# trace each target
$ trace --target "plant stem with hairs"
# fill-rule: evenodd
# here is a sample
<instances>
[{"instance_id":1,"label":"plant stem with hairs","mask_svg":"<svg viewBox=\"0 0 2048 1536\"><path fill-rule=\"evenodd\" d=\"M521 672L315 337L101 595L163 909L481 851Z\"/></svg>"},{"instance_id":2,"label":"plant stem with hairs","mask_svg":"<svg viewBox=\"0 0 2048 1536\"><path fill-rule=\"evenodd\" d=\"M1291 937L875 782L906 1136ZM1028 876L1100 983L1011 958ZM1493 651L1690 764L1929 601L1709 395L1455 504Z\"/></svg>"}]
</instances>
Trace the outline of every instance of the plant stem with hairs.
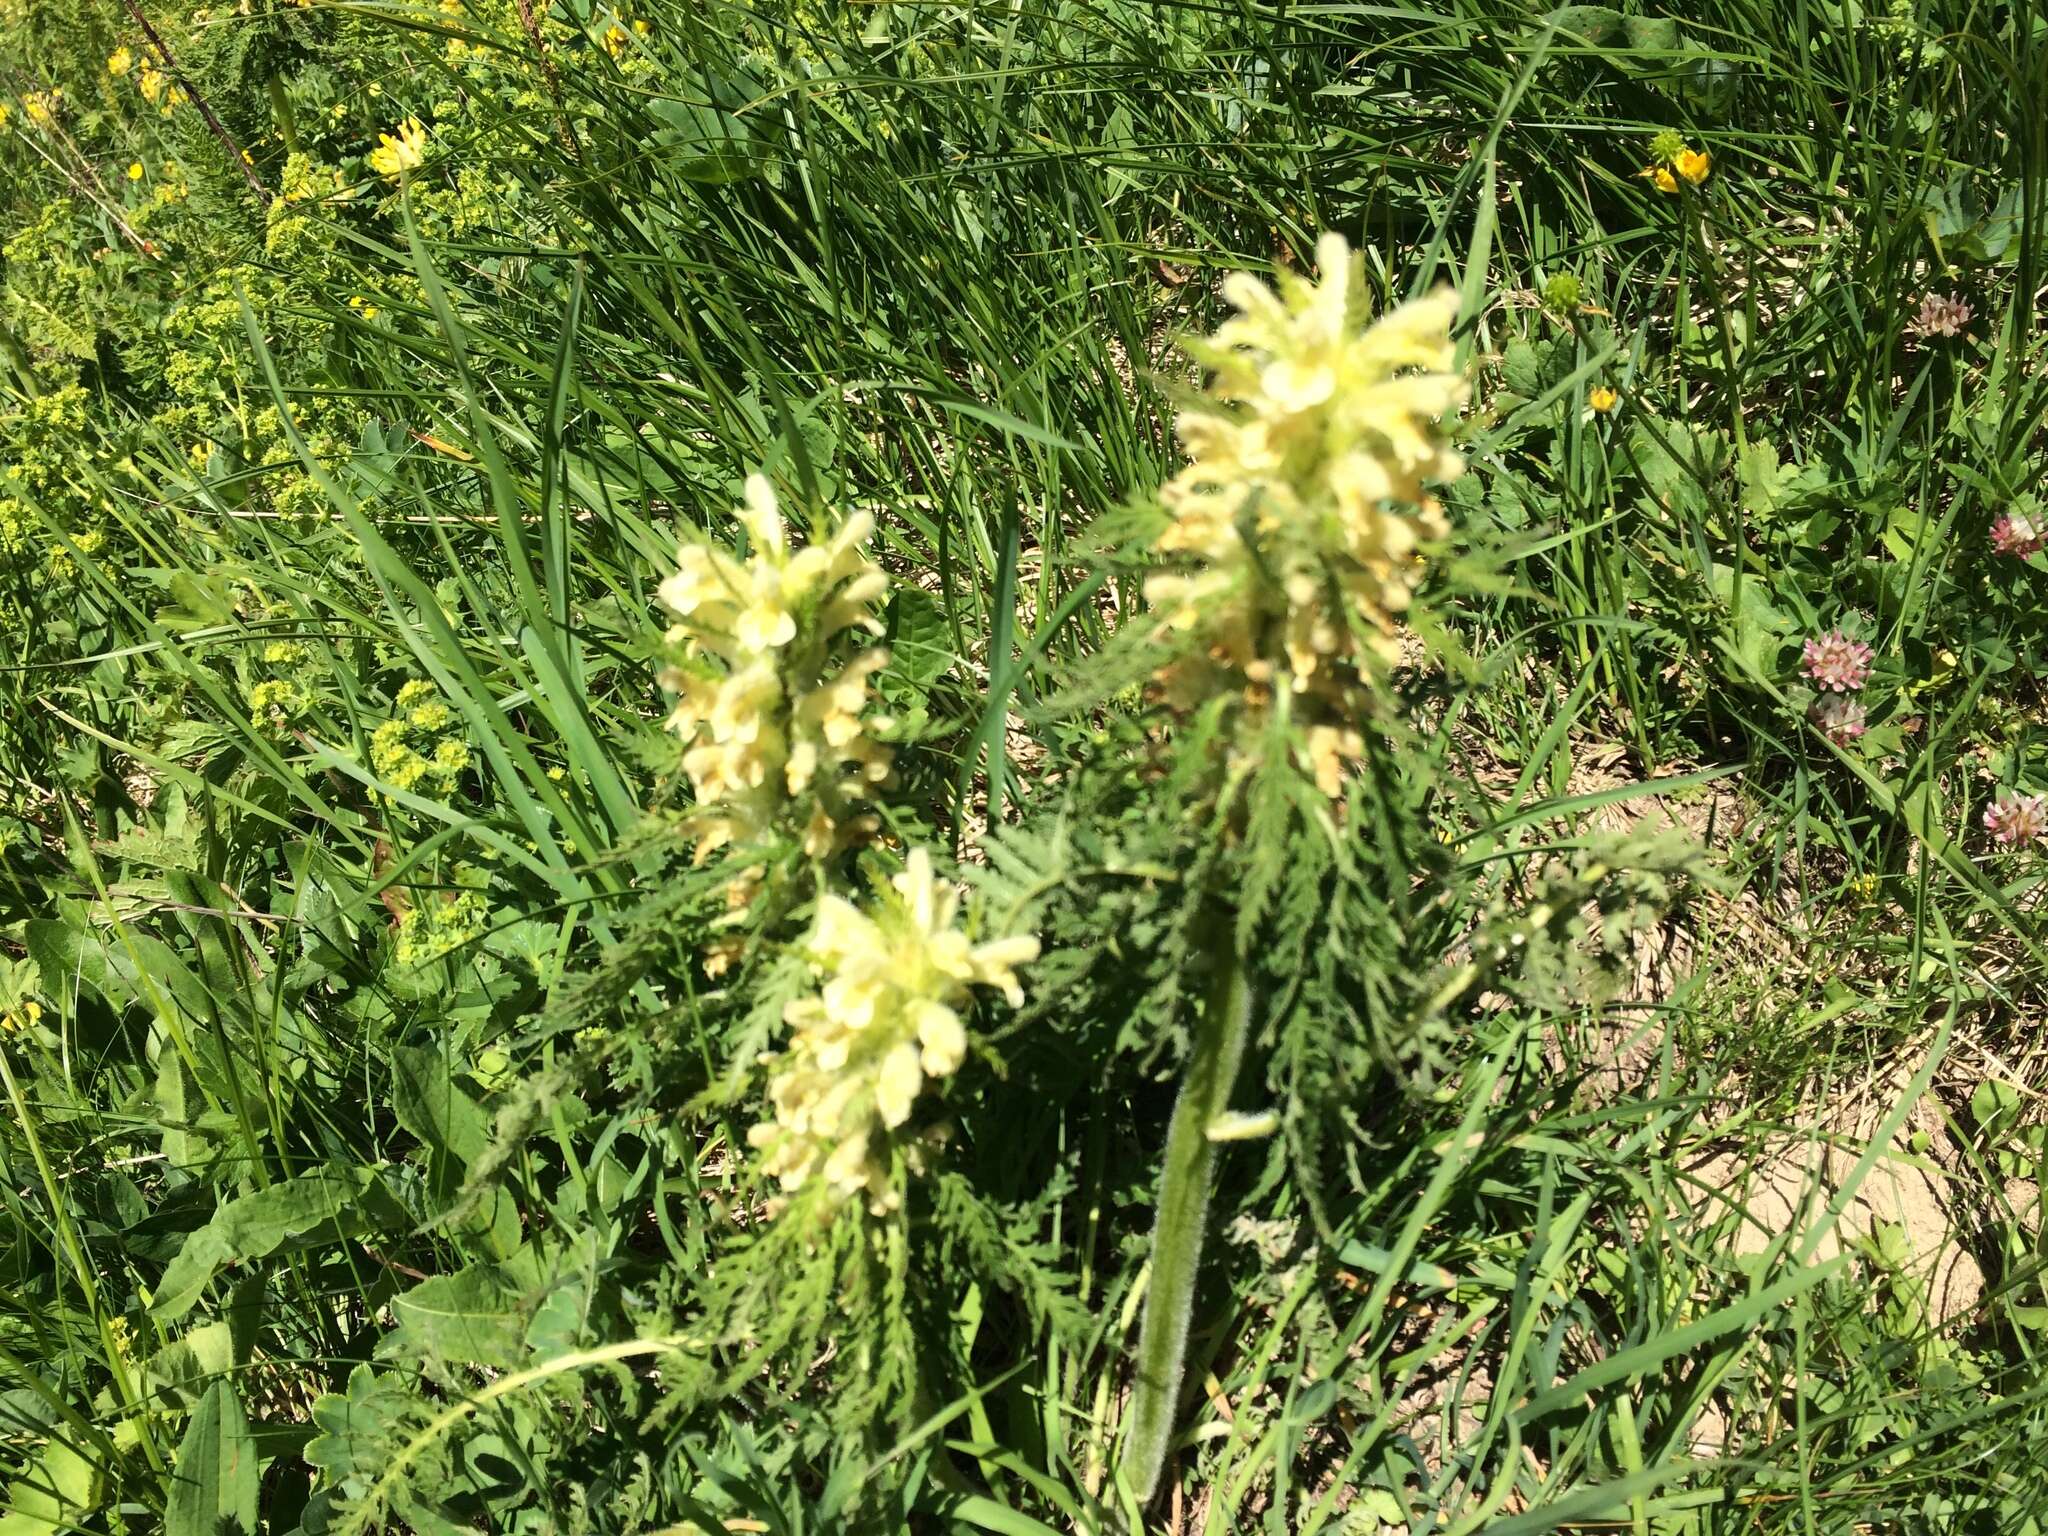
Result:
<instances>
[{"instance_id":1,"label":"plant stem with hairs","mask_svg":"<svg viewBox=\"0 0 2048 1536\"><path fill-rule=\"evenodd\" d=\"M1253 993L1243 960L1237 953L1231 914L1219 904L1212 912L1211 931L1218 939L1216 971L1206 995L1184 1082L1170 1122L1153 1236L1149 1288L1141 1321L1135 1382L1122 1464L1129 1483L1142 1505L1156 1492L1172 1436L1218 1148L1210 1129L1225 1115L1250 1032Z\"/></svg>"}]
</instances>

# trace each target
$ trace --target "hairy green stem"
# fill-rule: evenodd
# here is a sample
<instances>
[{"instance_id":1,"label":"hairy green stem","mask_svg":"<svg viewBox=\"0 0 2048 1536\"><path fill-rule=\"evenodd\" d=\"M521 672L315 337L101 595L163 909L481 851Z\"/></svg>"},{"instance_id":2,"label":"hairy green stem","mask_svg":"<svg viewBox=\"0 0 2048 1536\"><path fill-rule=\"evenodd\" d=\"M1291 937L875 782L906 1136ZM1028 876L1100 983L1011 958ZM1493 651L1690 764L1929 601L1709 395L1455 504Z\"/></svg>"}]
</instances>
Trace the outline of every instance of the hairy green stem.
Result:
<instances>
[{"instance_id":1,"label":"hairy green stem","mask_svg":"<svg viewBox=\"0 0 2048 1536\"><path fill-rule=\"evenodd\" d=\"M1208 991L1187 1071L1171 1120L1157 1204L1148 1289L1140 1329L1136 1374L1122 1463L1126 1477L1141 1503L1149 1501L1157 1487L1174 1428L1217 1150L1208 1127L1226 1112L1249 1034L1252 1000L1249 978L1237 952L1227 912L1216 922L1218 967Z\"/></svg>"}]
</instances>

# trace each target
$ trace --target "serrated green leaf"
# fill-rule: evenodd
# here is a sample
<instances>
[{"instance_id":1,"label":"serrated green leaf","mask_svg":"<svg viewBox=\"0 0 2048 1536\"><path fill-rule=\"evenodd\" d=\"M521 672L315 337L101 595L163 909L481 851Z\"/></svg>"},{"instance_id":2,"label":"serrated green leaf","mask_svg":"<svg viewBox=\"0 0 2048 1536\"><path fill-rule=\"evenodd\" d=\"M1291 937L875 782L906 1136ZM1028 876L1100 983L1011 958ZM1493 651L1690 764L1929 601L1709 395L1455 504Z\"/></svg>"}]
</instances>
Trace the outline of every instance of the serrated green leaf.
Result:
<instances>
[{"instance_id":1,"label":"serrated green leaf","mask_svg":"<svg viewBox=\"0 0 2048 1536\"><path fill-rule=\"evenodd\" d=\"M523 1343L528 1314L519 1291L495 1264L485 1264L429 1279L396 1298L394 1306L401 1328L395 1346L418 1357L446 1363L511 1368L525 1359Z\"/></svg>"},{"instance_id":2,"label":"serrated green leaf","mask_svg":"<svg viewBox=\"0 0 2048 1536\"><path fill-rule=\"evenodd\" d=\"M103 1481L99 1467L66 1441L50 1440L24 1476L10 1484L6 1514L0 1516L0 1536L54 1536L77 1529L103 1502Z\"/></svg>"},{"instance_id":3,"label":"serrated green leaf","mask_svg":"<svg viewBox=\"0 0 2048 1536\"><path fill-rule=\"evenodd\" d=\"M377 1475L403 1438L407 1424L420 1401L394 1379L379 1376L369 1365L357 1365L349 1376L344 1393L323 1394L313 1405L312 1418L319 1431L304 1450L304 1459L338 1483Z\"/></svg>"}]
</instances>

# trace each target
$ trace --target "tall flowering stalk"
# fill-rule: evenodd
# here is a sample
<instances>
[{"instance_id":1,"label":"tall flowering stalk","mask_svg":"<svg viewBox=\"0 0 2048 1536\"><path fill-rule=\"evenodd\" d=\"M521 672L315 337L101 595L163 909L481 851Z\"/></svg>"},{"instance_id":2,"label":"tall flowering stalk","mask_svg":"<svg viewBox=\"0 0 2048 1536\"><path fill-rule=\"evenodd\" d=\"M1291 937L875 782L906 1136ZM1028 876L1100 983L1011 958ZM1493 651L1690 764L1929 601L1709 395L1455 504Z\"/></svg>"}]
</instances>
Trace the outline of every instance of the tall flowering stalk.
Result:
<instances>
[{"instance_id":1,"label":"tall flowering stalk","mask_svg":"<svg viewBox=\"0 0 2048 1536\"><path fill-rule=\"evenodd\" d=\"M1401 625L1423 574L1422 548L1450 530L1428 483L1453 480L1465 467L1440 425L1467 397L1449 332L1459 306L1448 290L1409 302L1369 324L1362 273L1343 239L1331 233L1317 243L1321 281L1283 275L1277 292L1247 274L1227 278L1222 292L1239 313L1188 351L1211 372L1205 401L1181 417L1177 430L1191 462L1160 493L1170 520L1153 547L1167 567L1146 582L1161 640L1179 642L1159 678L1169 703L1184 709L1225 694L1254 726L1283 710L1294 731L1296 762L1327 796L1340 794L1374 708L1373 674L1399 658ZM1233 902L1220 888L1206 902L1210 963L1183 1083L1168 1131L1123 1464L1141 1502L1156 1491L1172 1434L1219 1142L1245 1133L1228 1108L1258 1006L1250 969L1239 953Z\"/></svg>"},{"instance_id":2,"label":"tall flowering stalk","mask_svg":"<svg viewBox=\"0 0 2048 1536\"><path fill-rule=\"evenodd\" d=\"M667 635L674 659L661 681L678 696L668 723L686 742L682 765L695 793L694 829L699 863L726 845L755 846L777 836L793 836L810 857L823 859L873 831L876 819L863 808L868 793L891 778L892 754L872 733L888 722L865 716L869 681L887 663L887 651L870 647L842 660L842 634L882 632L873 607L887 590L887 578L864 554L874 523L866 512L847 517L823 542L792 548L770 482L754 474L738 514L753 544L745 562L708 543L684 542L676 570L659 588L659 597L677 618Z\"/></svg>"},{"instance_id":3,"label":"tall flowering stalk","mask_svg":"<svg viewBox=\"0 0 2048 1536\"><path fill-rule=\"evenodd\" d=\"M1180 657L1161 675L1170 701L1185 707L1232 690L1257 709L1282 699L1306 731L1308 765L1325 793L1338 793L1344 765L1364 750L1356 725L1371 709L1366 673L1397 658L1400 621L1422 576L1421 546L1449 531L1440 507L1423 484L1455 478L1464 466L1436 425L1466 398L1448 333L1458 302L1448 290L1403 305L1369 326L1360 269L1341 236L1319 240L1320 283L1285 274L1278 293L1247 273L1226 278L1222 293L1240 313L1186 350L1211 371L1207 400L1176 423L1190 462L1160 493L1171 520L1153 546L1168 567L1145 584L1164 633L1182 641Z\"/></svg>"},{"instance_id":4,"label":"tall flowering stalk","mask_svg":"<svg viewBox=\"0 0 2048 1536\"><path fill-rule=\"evenodd\" d=\"M967 1035L960 1011L975 986L995 987L1015 1007L1024 999L1014 968L1038 957L1038 939L1016 935L976 944L956 926L958 893L935 877L928 853L919 848L866 911L829 891L819 899L814 931L803 947L816 987L784 1008L793 1038L773 1064L768 1090L774 1117L751 1128L748 1142L764 1155L762 1169L790 1193L821 1179L835 1202L865 1194L871 1213L886 1214L901 1203L891 1164L892 1149L917 1150L898 1137L927 1081L952 1075L966 1057Z\"/></svg>"}]
</instances>

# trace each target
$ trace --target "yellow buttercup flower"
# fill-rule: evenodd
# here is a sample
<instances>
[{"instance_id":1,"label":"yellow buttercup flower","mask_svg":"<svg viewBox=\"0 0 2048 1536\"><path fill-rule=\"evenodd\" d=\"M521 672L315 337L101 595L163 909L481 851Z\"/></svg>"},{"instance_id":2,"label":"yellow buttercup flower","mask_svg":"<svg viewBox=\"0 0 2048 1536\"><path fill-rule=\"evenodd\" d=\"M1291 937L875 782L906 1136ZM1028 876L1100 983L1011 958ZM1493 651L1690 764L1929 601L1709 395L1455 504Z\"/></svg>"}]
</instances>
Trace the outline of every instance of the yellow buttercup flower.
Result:
<instances>
[{"instance_id":1,"label":"yellow buttercup flower","mask_svg":"<svg viewBox=\"0 0 2048 1536\"><path fill-rule=\"evenodd\" d=\"M134 181L141 181L145 174L145 168L140 161L130 163L126 173L129 180Z\"/></svg>"},{"instance_id":2,"label":"yellow buttercup flower","mask_svg":"<svg viewBox=\"0 0 2048 1536\"><path fill-rule=\"evenodd\" d=\"M405 172L417 169L423 165L427 136L426 129L415 116L399 125L396 135L380 134L378 147L370 152L369 162L373 170L390 179L399 179Z\"/></svg>"},{"instance_id":3,"label":"yellow buttercup flower","mask_svg":"<svg viewBox=\"0 0 2048 1536\"><path fill-rule=\"evenodd\" d=\"M887 1153L927 1083L953 1074L965 1059L968 1040L959 1010L977 985L996 988L1014 1008L1024 1000L1015 968L1038 957L1036 937L1016 936L975 944L955 926L958 892L935 877L928 852L918 848L867 911L829 892L821 896L806 955L816 987L784 1008L784 1019L794 1034L776 1063L767 1090L774 1117L751 1128L748 1143L763 1154L762 1170L792 1192L821 1177L837 1201L865 1193L871 1211L881 1215L901 1203Z\"/></svg>"},{"instance_id":4,"label":"yellow buttercup flower","mask_svg":"<svg viewBox=\"0 0 2048 1536\"><path fill-rule=\"evenodd\" d=\"M1692 148L1676 130L1667 129L1659 132L1650 144L1651 164L1640 173L1662 192L1675 195L1680 189L1680 180L1697 187L1710 175L1712 161L1709 152Z\"/></svg>"},{"instance_id":5,"label":"yellow buttercup flower","mask_svg":"<svg viewBox=\"0 0 2048 1536\"><path fill-rule=\"evenodd\" d=\"M130 47L122 44L108 58L106 64L107 71L110 76L118 77L126 74L133 67L134 57Z\"/></svg>"},{"instance_id":6,"label":"yellow buttercup flower","mask_svg":"<svg viewBox=\"0 0 2048 1536\"><path fill-rule=\"evenodd\" d=\"M1617 391L1604 386L1597 386L1588 391L1587 401L1589 406L1594 413L1605 414L1613 410L1618 400Z\"/></svg>"}]
</instances>

